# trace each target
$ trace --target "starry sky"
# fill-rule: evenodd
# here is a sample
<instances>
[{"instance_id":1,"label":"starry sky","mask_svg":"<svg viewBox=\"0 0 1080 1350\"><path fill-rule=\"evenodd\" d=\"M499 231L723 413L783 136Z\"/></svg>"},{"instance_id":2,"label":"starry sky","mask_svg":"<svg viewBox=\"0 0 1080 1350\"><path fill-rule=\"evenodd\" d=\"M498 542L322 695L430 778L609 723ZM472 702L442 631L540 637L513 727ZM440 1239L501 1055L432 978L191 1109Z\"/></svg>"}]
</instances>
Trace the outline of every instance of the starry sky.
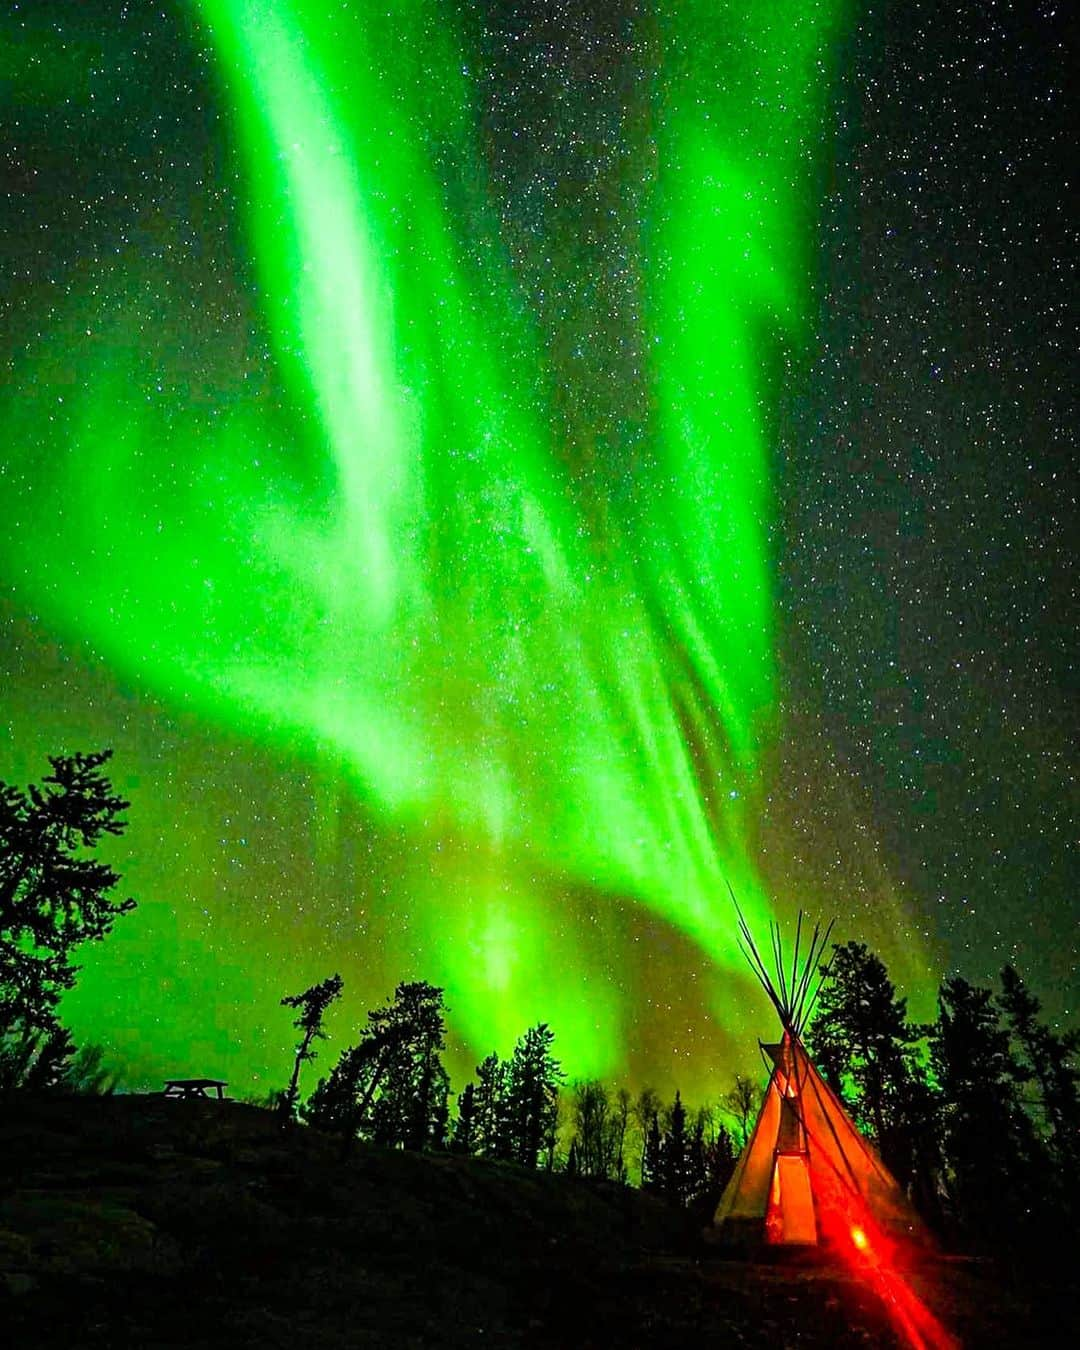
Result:
<instances>
[{"instance_id":1,"label":"starry sky","mask_svg":"<svg viewBox=\"0 0 1080 1350\"><path fill-rule=\"evenodd\" d=\"M204 1071L257 1093L279 1082L291 1032L276 1000L338 969L348 985L334 1043L402 978L445 985L457 1072L547 1019L569 1070L706 1095L769 1027L735 950L726 880L759 923L804 907L878 949L922 1016L944 972L988 982L1007 959L1028 976L1054 1016L1070 1019L1078 997L1074 657L1075 220L1070 219L1064 14L1050 5L703 5L472 3L311 4L34 2L4 18L4 226L0 488L10 526L0 544L0 778L37 780L50 752L110 745L132 826L110 852L140 908L90 953L66 1011L77 1036L101 1042L133 1083Z\"/></svg>"}]
</instances>

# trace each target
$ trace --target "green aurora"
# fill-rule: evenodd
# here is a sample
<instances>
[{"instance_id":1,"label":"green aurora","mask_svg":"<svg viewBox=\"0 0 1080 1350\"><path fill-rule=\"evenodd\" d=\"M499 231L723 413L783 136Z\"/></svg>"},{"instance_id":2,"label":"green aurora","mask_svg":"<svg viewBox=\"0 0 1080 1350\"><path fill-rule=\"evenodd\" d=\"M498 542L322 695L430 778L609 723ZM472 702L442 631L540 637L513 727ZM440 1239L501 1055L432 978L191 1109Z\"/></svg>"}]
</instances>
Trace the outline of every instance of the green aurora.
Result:
<instances>
[{"instance_id":1,"label":"green aurora","mask_svg":"<svg viewBox=\"0 0 1080 1350\"><path fill-rule=\"evenodd\" d=\"M21 362L3 405L0 433L27 488L0 552L35 643L77 649L82 672L15 749L25 779L61 744L116 744L118 782L133 797L130 860L112 850L141 906L87 962L69 1016L143 1075L214 1067L274 1082L289 1034L275 999L340 967L359 1010L405 977L445 984L462 1065L544 1018L571 1073L671 1077L671 1041L692 1021L685 1088L710 1081L720 1030L738 1023L747 990L725 883L760 925L796 869L792 857L764 863L758 817L775 786L781 730L772 593L770 447L780 382L810 342L817 197L846 5L678 3L640 26L654 76L639 94L645 184L635 202L641 362L626 405L646 409L648 454L608 443L587 477L552 412L568 375L509 250L484 143L474 38L452 5L416 0L335 9L319 3L201 0L188 24L211 47L227 145L214 172L239 186L228 210L244 254L233 270L238 304L226 323L189 299L193 260L172 261L178 221L155 217L107 264L73 263L76 283ZM221 806L238 763L261 809ZM550 247L553 288L581 261L557 238ZM797 899L821 907L808 867ZM246 849L260 861L225 866Z\"/></svg>"}]
</instances>

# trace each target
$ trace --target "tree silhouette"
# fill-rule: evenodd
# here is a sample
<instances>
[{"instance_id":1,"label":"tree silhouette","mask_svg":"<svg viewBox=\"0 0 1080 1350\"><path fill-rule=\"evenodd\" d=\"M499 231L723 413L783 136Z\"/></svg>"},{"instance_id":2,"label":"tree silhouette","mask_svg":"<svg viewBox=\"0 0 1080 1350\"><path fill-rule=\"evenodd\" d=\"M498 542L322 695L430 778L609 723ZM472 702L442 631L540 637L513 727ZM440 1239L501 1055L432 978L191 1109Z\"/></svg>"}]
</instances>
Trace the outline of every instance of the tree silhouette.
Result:
<instances>
[{"instance_id":1,"label":"tree silhouette","mask_svg":"<svg viewBox=\"0 0 1080 1350\"><path fill-rule=\"evenodd\" d=\"M662 1193L664 1188L664 1160L663 1137L659 1121L659 1110L654 1110L645 1132L642 1155L641 1176L641 1189L658 1194Z\"/></svg>"},{"instance_id":2,"label":"tree silhouette","mask_svg":"<svg viewBox=\"0 0 1080 1350\"><path fill-rule=\"evenodd\" d=\"M737 1162L739 1151L730 1131L723 1125L719 1123L712 1138L706 1145L706 1185L711 1198L708 1210L710 1218L714 1211L723 1191L734 1172Z\"/></svg>"},{"instance_id":3,"label":"tree silhouette","mask_svg":"<svg viewBox=\"0 0 1080 1350\"><path fill-rule=\"evenodd\" d=\"M98 845L103 835L121 835L126 823L119 817L129 804L114 793L103 768L113 752L109 751L48 758L53 772L25 791L0 782L0 1035L34 1038L37 1032L48 1037L59 1030L56 1008L62 993L73 986L78 968L73 963L74 950L84 942L105 937L117 917L135 907L133 899L116 902L110 897L120 878L111 867L86 854Z\"/></svg>"},{"instance_id":4,"label":"tree silhouette","mask_svg":"<svg viewBox=\"0 0 1080 1350\"><path fill-rule=\"evenodd\" d=\"M450 1147L453 1152L469 1156L476 1152L476 1086L470 1082L463 1089L458 1100L458 1110L452 1131Z\"/></svg>"},{"instance_id":5,"label":"tree silhouette","mask_svg":"<svg viewBox=\"0 0 1080 1350\"><path fill-rule=\"evenodd\" d=\"M296 1049L290 1082L280 1099L279 1108L283 1122L291 1121L294 1117L299 1094L299 1077L303 1062L313 1061L317 1055L311 1044L317 1039L325 1039L323 1023L327 1008L341 996L343 984L341 975L335 974L299 994L283 998L280 1005L299 1010L299 1015L292 1024L302 1035Z\"/></svg>"},{"instance_id":6,"label":"tree silhouette","mask_svg":"<svg viewBox=\"0 0 1080 1350\"><path fill-rule=\"evenodd\" d=\"M576 1139L572 1139L569 1148L566 1160L565 1171L568 1176L577 1177L580 1173L580 1171Z\"/></svg>"},{"instance_id":7,"label":"tree silhouette","mask_svg":"<svg viewBox=\"0 0 1080 1350\"><path fill-rule=\"evenodd\" d=\"M93 1044L80 1047L71 1059L60 1085L62 1089L77 1095L98 1096L112 1095L118 1084L120 1076L104 1064L105 1052L102 1046Z\"/></svg>"},{"instance_id":8,"label":"tree silhouette","mask_svg":"<svg viewBox=\"0 0 1080 1350\"><path fill-rule=\"evenodd\" d=\"M737 1124L740 1148L745 1145L749 1137L751 1126L762 1100L762 1092L760 1086L749 1076L737 1071L734 1076L731 1089L722 1097L722 1107Z\"/></svg>"},{"instance_id":9,"label":"tree silhouette","mask_svg":"<svg viewBox=\"0 0 1080 1350\"><path fill-rule=\"evenodd\" d=\"M428 1148L444 1145L448 1118L449 1081L440 1059L445 1033L443 991L423 981L399 984L391 1003L368 1013L368 1023L357 1045L344 1050L330 1075L318 1084L303 1113L310 1123L342 1134L347 1142L358 1135L387 1147Z\"/></svg>"},{"instance_id":10,"label":"tree silhouette","mask_svg":"<svg viewBox=\"0 0 1080 1350\"><path fill-rule=\"evenodd\" d=\"M493 1159L508 1159L512 1154L508 1119L509 1065L492 1052L476 1068L475 1107L475 1127L476 1151L481 1156Z\"/></svg>"},{"instance_id":11,"label":"tree silhouette","mask_svg":"<svg viewBox=\"0 0 1080 1350\"><path fill-rule=\"evenodd\" d=\"M815 1016L807 1035L808 1048L825 1077L843 1099L860 1129L875 1141L887 1165L904 1185L913 1185L923 1196L932 1197L942 1164L937 1100L930 1086L921 1050L928 1028L908 1022L906 1000L898 996L883 962L862 943L837 945L819 994Z\"/></svg>"},{"instance_id":12,"label":"tree silhouette","mask_svg":"<svg viewBox=\"0 0 1080 1350\"><path fill-rule=\"evenodd\" d=\"M403 1128L399 1134L388 1131L382 1142L417 1151L428 1149L442 1149L446 1147L449 1124L450 1079L438 1055L430 1052L423 1057L418 1072L415 1068L404 1094ZM381 1109L389 1096L384 1096L378 1105Z\"/></svg>"},{"instance_id":13,"label":"tree silhouette","mask_svg":"<svg viewBox=\"0 0 1080 1350\"><path fill-rule=\"evenodd\" d=\"M668 1116L667 1127L663 1135L661 1154L661 1190L671 1204L684 1205L687 1201L690 1189L689 1162L689 1150L690 1142L687 1130L686 1112L680 1094L677 1090Z\"/></svg>"},{"instance_id":14,"label":"tree silhouette","mask_svg":"<svg viewBox=\"0 0 1080 1350\"><path fill-rule=\"evenodd\" d=\"M416 1150L445 1143L449 1083L439 1055L445 1044L443 990L422 981L398 985L391 1004L368 1014L371 1035L376 1039L390 1039L393 1049L386 1062L384 1077L372 1106L368 1133L374 1141L388 1147L404 1147Z\"/></svg>"},{"instance_id":15,"label":"tree silhouette","mask_svg":"<svg viewBox=\"0 0 1080 1350\"><path fill-rule=\"evenodd\" d=\"M919 1040L922 1029L908 1025L905 999L899 998L882 961L863 944L851 942L835 946L833 958L818 997L817 1013L808 1036L808 1047L833 1087L842 1094L863 1130L872 1134L881 1149L885 1149L896 1099L901 1095L901 1084L906 1075L904 1051Z\"/></svg>"},{"instance_id":16,"label":"tree silhouette","mask_svg":"<svg viewBox=\"0 0 1080 1350\"><path fill-rule=\"evenodd\" d=\"M632 1102L631 1113L637 1145L637 1172L639 1184L645 1188L646 1156L647 1144L650 1128L657 1118L662 1105L659 1095L653 1088L646 1086L640 1090L636 1099Z\"/></svg>"},{"instance_id":17,"label":"tree silhouette","mask_svg":"<svg viewBox=\"0 0 1080 1350\"><path fill-rule=\"evenodd\" d=\"M510 1155L527 1167L536 1167L542 1150L550 1155L558 1114L558 1090L563 1076L558 1062L553 1055L554 1034L546 1024L541 1023L525 1032L516 1044L506 1075L506 1125Z\"/></svg>"},{"instance_id":18,"label":"tree silhouette","mask_svg":"<svg viewBox=\"0 0 1080 1350\"><path fill-rule=\"evenodd\" d=\"M355 1138L371 1099L378 1087L391 1050L390 1046L369 1035L356 1045L343 1050L329 1076L320 1080L301 1112L308 1123L317 1128L341 1135L347 1145Z\"/></svg>"},{"instance_id":19,"label":"tree silhouette","mask_svg":"<svg viewBox=\"0 0 1080 1350\"><path fill-rule=\"evenodd\" d=\"M1038 1021L1041 1003L1028 989L1015 969L1007 964L1001 972L1002 993L997 1000L1004 1012L1009 1026L1020 1047L1022 1064L1028 1079L1038 1084L1039 1096L1036 1105L1052 1146L1061 1164L1073 1169L1080 1160L1080 1075L1075 1062L1080 1043L1080 1033L1073 1031L1058 1035Z\"/></svg>"},{"instance_id":20,"label":"tree silhouette","mask_svg":"<svg viewBox=\"0 0 1080 1350\"><path fill-rule=\"evenodd\" d=\"M615 1093L612 1103L611 1121L613 1178L623 1184L629 1184L629 1170L626 1156L629 1126L633 1104L629 1091L624 1087L619 1087Z\"/></svg>"},{"instance_id":21,"label":"tree silhouette","mask_svg":"<svg viewBox=\"0 0 1080 1350\"><path fill-rule=\"evenodd\" d=\"M932 1057L944 1100L946 1154L950 1170L952 1195L962 1224L977 1244L991 1243L1002 1213L1010 1211L1014 1222L1031 1213L1039 1161L1035 1133L1020 1101L1019 1086L1026 1073L1012 1056L1008 1031L1003 1028L990 990L973 986L959 977L944 981L939 994L939 1018L932 1032Z\"/></svg>"},{"instance_id":22,"label":"tree silhouette","mask_svg":"<svg viewBox=\"0 0 1080 1350\"><path fill-rule=\"evenodd\" d=\"M103 1065L105 1050L99 1045L88 1045L76 1050L69 1031L61 1025L48 1032L38 1031L0 1039L0 1095L16 1092L54 1092L84 1096L111 1095L117 1084L117 1075Z\"/></svg>"},{"instance_id":23,"label":"tree silhouette","mask_svg":"<svg viewBox=\"0 0 1080 1350\"><path fill-rule=\"evenodd\" d=\"M685 1184L685 1203L692 1208L703 1202L709 1190L707 1154L708 1150L707 1131L711 1132L711 1113L705 1107L695 1113L693 1125L689 1132L689 1139L686 1151Z\"/></svg>"},{"instance_id":24,"label":"tree silhouette","mask_svg":"<svg viewBox=\"0 0 1080 1350\"><path fill-rule=\"evenodd\" d=\"M58 1025L47 1031L42 1030L7 1036L0 1044L0 1093L19 1091L34 1093L52 1091L64 1085L75 1048L69 1031Z\"/></svg>"},{"instance_id":25,"label":"tree silhouette","mask_svg":"<svg viewBox=\"0 0 1080 1350\"><path fill-rule=\"evenodd\" d=\"M571 1114L578 1169L582 1176L597 1178L615 1178L619 1135L619 1121L612 1111L612 1104L606 1085L598 1079L574 1083L571 1100Z\"/></svg>"}]
</instances>

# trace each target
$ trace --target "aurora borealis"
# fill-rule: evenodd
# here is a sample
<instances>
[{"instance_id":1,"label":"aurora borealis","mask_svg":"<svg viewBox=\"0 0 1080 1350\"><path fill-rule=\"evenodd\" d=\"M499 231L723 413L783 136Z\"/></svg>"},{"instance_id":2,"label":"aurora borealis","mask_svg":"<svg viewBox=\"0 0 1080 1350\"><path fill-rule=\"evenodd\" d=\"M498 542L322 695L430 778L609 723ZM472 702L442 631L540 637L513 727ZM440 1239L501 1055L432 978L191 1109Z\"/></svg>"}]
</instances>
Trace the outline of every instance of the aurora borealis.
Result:
<instances>
[{"instance_id":1,"label":"aurora borealis","mask_svg":"<svg viewBox=\"0 0 1080 1350\"><path fill-rule=\"evenodd\" d=\"M404 977L443 983L463 1066L547 1019L568 1069L705 1090L724 1059L727 1032L753 1028L724 880L751 913L836 910L846 931L877 944L914 995L974 949L990 971L1027 941L1022 889L1008 883L982 939L936 911L956 848L992 852L957 812L947 766L976 763L980 784L1007 771L1013 751L976 727L1011 676L977 669L994 610L968 595L973 691L954 731L948 670L909 636L923 624L949 654L948 605L880 581L872 559L919 546L934 576L934 510L974 493L958 468L992 392L925 333L927 381L887 396L893 356L855 352L868 306L903 305L906 283L863 291L889 245L851 262L851 241L893 237L863 193L852 119L876 126L866 91L889 60L881 28L845 5L487 5L410 0L380 5L205 0L149 14L123 4L36 4L8 20L14 228L0 431L9 526L0 542L10 751L0 775L24 783L54 750L114 745L116 783L132 800L130 834L110 853L141 906L86 962L69 1014L76 1033L103 1042L136 1080L187 1069L273 1085L289 1035L277 998L340 968L348 995L336 1036ZM911 453L934 463L859 563L859 495L899 485L897 417L929 402L951 423ZM1037 635L1030 752L1054 751L1056 646ZM1065 765L1053 757L1026 771L1059 820ZM1052 909L1063 855L1052 840L1033 860ZM1057 535L1044 529L1038 559L1053 594ZM1020 563L1001 560L1010 597L1036 585ZM1053 440L1009 452L1048 465ZM922 792L889 797L914 771ZM943 903L979 907L961 887Z\"/></svg>"}]
</instances>

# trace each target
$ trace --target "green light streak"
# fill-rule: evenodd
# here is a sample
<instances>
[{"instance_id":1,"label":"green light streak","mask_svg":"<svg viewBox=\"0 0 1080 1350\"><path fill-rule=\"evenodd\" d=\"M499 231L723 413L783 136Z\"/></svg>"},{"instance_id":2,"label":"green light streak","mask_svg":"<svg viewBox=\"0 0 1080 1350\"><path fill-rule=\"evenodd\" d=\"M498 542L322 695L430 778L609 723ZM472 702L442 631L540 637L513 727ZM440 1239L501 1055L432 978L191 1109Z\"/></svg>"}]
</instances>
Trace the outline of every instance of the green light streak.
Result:
<instances>
[{"instance_id":1,"label":"green light streak","mask_svg":"<svg viewBox=\"0 0 1080 1350\"><path fill-rule=\"evenodd\" d=\"M284 751L337 760L372 814L406 827L428 862L428 883L405 870L387 879L387 893L408 909L408 939L384 961L413 952L420 968L393 974L445 982L457 1025L480 1053L542 1017L557 1027L560 1055L575 1073L615 1072L623 1055L624 993L585 933L553 923L561 887L592 893L597 910L624 896L679 928L722 966L742 974L722 878L729 879L752 917L770 908L749 844L763 751L776 731L770 564L769 422L780 349L806 338L813 211L808 196L840 6L678 4L659 24L653 126L658 162L640 263L645 285L657 471L622 516L615 502L603 539L593 538L543 411L556 380L502 252L476 125L476 93L447 7L421 0L339 10L317 3L203 0L243 166L253 295L266 330L247 333L247 365L182 302L183 277L125 254L111 275L89 277L67 321L57 322L19 370L0 428L32 482L1 554L22 595L66 630L90 638L122 674ZM251 375L262 336L273 348L267 375ZM444 182L455 166L454 206Z\"/></svg>"}]
</instances>

